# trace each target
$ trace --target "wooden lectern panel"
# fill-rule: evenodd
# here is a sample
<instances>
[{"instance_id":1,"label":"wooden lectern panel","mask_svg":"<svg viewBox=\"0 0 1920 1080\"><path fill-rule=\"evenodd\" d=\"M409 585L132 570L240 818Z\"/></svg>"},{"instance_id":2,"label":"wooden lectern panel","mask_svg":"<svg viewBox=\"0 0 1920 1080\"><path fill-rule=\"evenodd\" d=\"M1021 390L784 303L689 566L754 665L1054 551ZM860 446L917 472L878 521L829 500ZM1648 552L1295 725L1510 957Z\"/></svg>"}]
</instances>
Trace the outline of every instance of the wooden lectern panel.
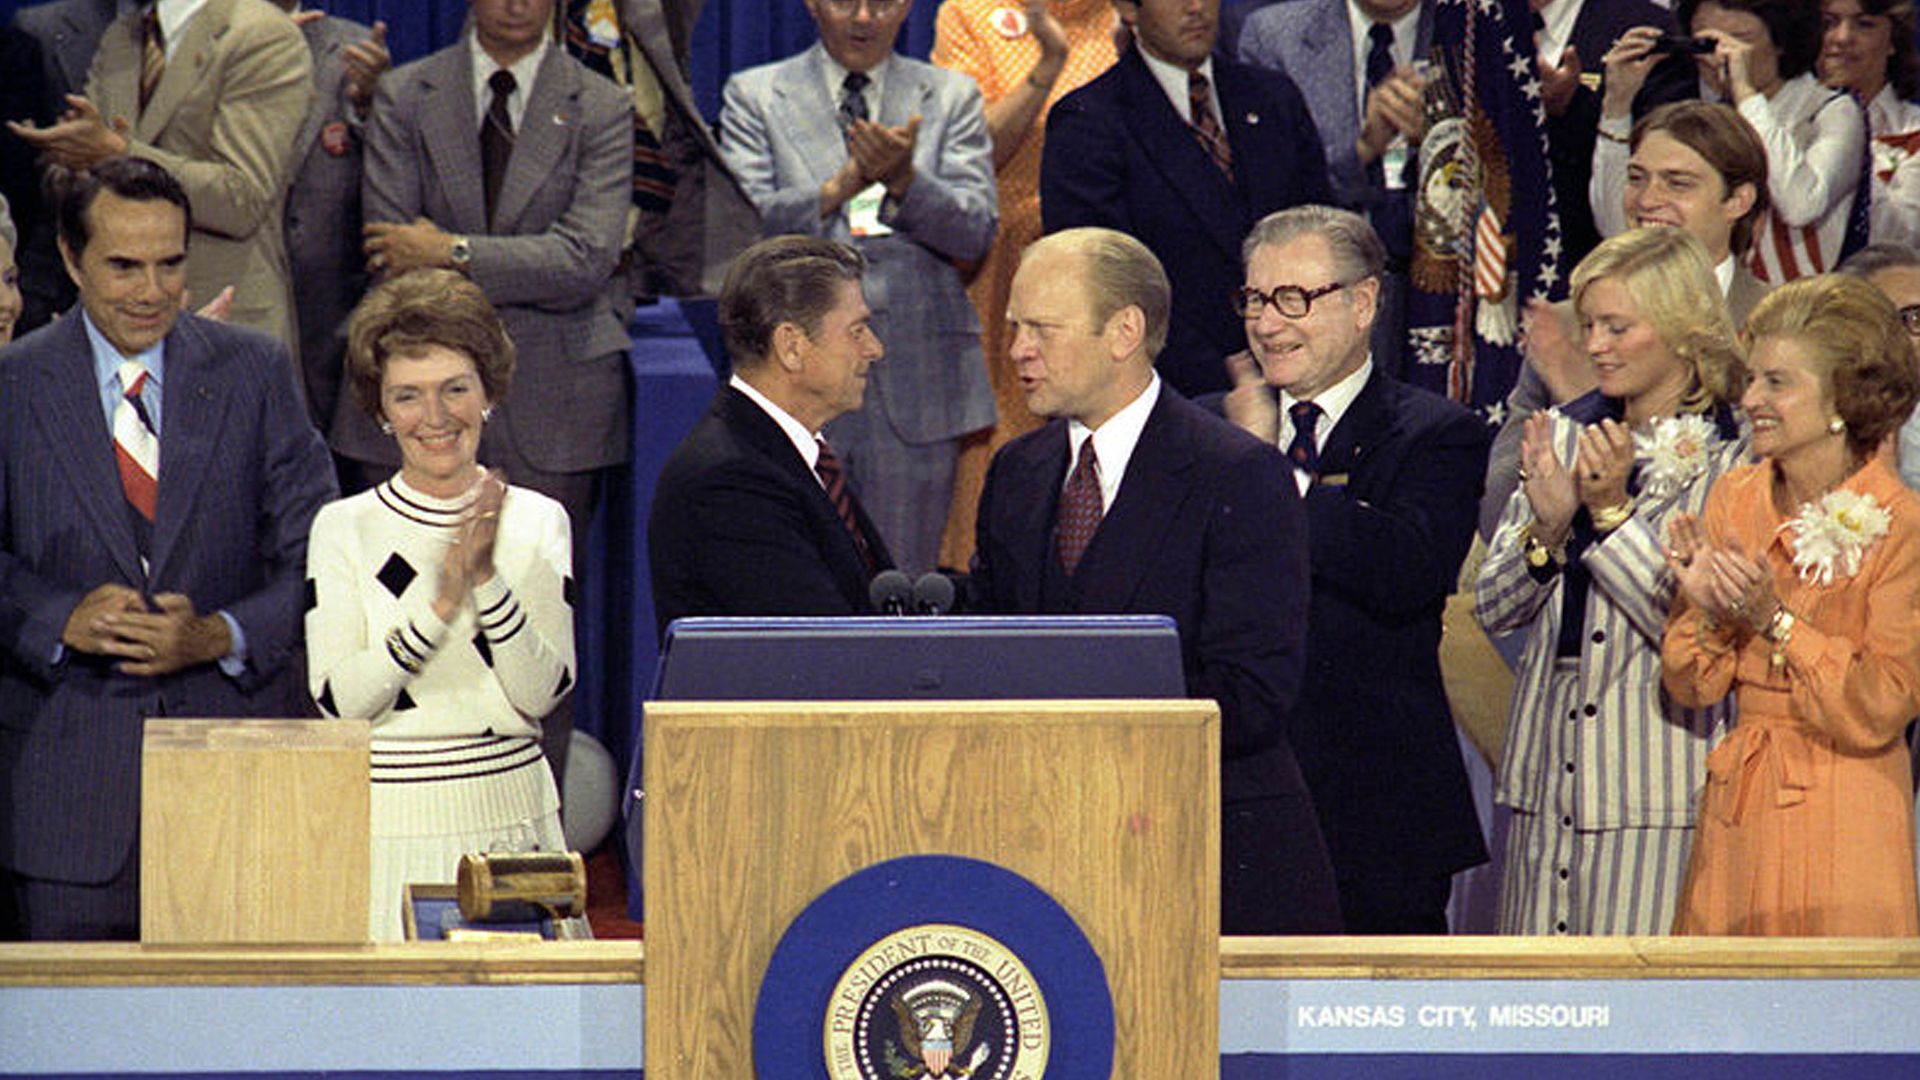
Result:
<instances>
[{"instance_id":1,"label":"wooden lectern panel","mask_svg":"<svg viewBox=\"0 0 1920 1080\"><path fill-rule=\"evenodd\" d=\"M888 859L917 853L982 859L1018 873L1048 892L1079 924L1104 963L1115 1006L1115 1077L1212 1076L1218 1056L1219 780L1217 707L1211 702L1169 700L903 703L648 703L645 724L647 993L646 1056L649 1078L736 1077L752 1059L752 1023L758 987L780 935L813 899L851 873Z\"/></svg>"},{"instance_id":2,"label":"wooden lectern panel","mask_svg":"<svg viewBox=\"0 0 1920 1080\"><path fill-rule=\"evenodd\" d=\"M368 941L370 728L364 720L209 720L154 719L147 721L143 748L141 870L141 936L144 943L355 943Z\"/></svg>"}]
</instances>

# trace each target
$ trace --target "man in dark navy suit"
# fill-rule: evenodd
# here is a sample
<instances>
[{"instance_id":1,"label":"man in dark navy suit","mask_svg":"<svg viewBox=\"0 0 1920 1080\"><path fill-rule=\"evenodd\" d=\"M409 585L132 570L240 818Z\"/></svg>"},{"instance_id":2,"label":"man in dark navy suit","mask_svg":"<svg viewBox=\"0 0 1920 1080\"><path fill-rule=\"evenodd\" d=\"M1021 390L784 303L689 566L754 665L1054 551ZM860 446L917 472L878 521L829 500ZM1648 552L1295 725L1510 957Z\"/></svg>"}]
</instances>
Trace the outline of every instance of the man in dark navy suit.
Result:
<instances>
[{"instance_id":1,"label":"man in dark navy suit","mask_svg":"<svg viewBox=\"0 0 1920 1080\"><path fill-rule=\"evenodd\" d=\"M1310 205L1277 213L1257 224L1248 238L1247 284L1238 297L1254 359L1236 360L1237 388L1223 400L1228 417L1269 444L1284 447L1292 465L1282 482L1306 507L1312 571L1306 676L1289 728L1330 851L1349 933L1443 933L1452 873L1487 860L1436 657L1443 609L1471 538L1489 441L1489 431L1471 412L1436 395L1397 382L1375 366L1367 350L1386 252L1366 219L1345 210Z\"/></svg>"},{"instance_id":2,"label":"man in dark navy suit","mask_svg":"<svg viewBox=\"0 0 1920 1080\"><path fill-rule=\"evenodd\" d=\"M1080 226L1104 226L1134 235L1156 255L1174 286L1171 319L1159 371L1177 390L1189 395L1228 388L1223 358L1245 347L1244 334L1229 299L1240 283L1240 244L1251 224L1271 211L1302 203L1330 201L1322 145L1302 95L1286 76L1213 56L1219 0L1113 0L1122 20L1131 25L1134 43L1106 73L1058 101L1049 112L1041 173L1041 211L1046 232Z\"/></svg>"},{"instance_id":3,"label":"man in dark navy suit","mask_svg":"<svg viewBox=\"0 0 1920 1080\"><path fill-rule=\"evenodd\" d=\"M302 589L309 527L319 507L336 496L331 461L307 417L285 346L261 333L180 313L191 219L187 192L164 168L144 159L119 156L91 169L61 208L59 245L81 301L74 311L0 351L0 886L13 891L26 937L44 939L132 938L138 935L138 833L142 720L149 717L279 717L308 715L301 645Z\"/></svg>"},{"instance_id":4,"label":"man in dark navy suit","mask_svg":"<svg viewBox=\"0 0 1920 1080\"><path fill-rule=\"evenodd\" d=\"M852 492L837 457L820 432L830 421L862 406L870 367L883 356L861 288L866 259L848 244L824 238L793 235L762 240L733 260L720 300L719 315L734 374L664 466L649 515L648 537L654 602L659 631L681 616L766 615L829 615L869 613L868 584L876 571L893 566L885 544Z\"/></svg>"},{"instance_id":5,"label":"man in dark navy suit","mask_svg":"<svg viewBox=\"0 0 1920 1080\"><path fill-rule=\"evenodd\" d=\"M1002 614L1160 614L1177 622L1188 695L1218 701L1222 720L1222 933L1338 933L1340 922L1332 875L1311 802L1284 731L1300 690L1307 603L1306 541L1300 503L1283 456L1189 402L1163 383L1152 366L1168 335L1169 284L1157 260L1138 240L1110 229L1081 228L1047 236L1027 249L1012 284L1007 316L1014 336L1010 353L1031 410L1053 422L1004 446L990 466L978 517L972 596L976 607Z\"/></svg>"}]
</instances>

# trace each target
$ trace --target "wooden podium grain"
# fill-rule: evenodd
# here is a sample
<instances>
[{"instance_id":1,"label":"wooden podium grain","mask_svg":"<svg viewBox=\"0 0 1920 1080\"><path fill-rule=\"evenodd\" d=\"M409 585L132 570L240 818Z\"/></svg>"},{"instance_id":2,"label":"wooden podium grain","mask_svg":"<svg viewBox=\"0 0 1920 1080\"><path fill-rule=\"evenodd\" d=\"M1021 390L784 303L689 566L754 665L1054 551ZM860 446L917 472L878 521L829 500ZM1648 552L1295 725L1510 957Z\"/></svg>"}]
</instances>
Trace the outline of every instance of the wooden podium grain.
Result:
<instances>
[{"instance_id":1,"label":"wooden podium grain","mask_svg":"<svg viewBox=\"0 0 1920 1080\"><path fill-rule=\"evenodd\" d=\"M1083 929L1105 966L1115 1005L1115 1077L1213 1076L1219 1053L1219 720L1210 700L893 703L649 702L645 716L647 1017L644 1052L650 1080L739 1076L752 1057L751 1027L760 981L783 931L815 897L848 875L882 860L913 854L949 854L986 860L1022 875L1049 893Z\"/></svg>"},{"instance_id":2,"label":"wooden podium grain","mask_svg":"<svg viewBox=\"0 0 1920 1080\"><path fill-rule=\"evenodd\" d=\"M141 871L141 940L146 944L283 943L355 943L368 941L370 730L366 721L148 719L143 743Z\"/></svg>"}]
</instances>

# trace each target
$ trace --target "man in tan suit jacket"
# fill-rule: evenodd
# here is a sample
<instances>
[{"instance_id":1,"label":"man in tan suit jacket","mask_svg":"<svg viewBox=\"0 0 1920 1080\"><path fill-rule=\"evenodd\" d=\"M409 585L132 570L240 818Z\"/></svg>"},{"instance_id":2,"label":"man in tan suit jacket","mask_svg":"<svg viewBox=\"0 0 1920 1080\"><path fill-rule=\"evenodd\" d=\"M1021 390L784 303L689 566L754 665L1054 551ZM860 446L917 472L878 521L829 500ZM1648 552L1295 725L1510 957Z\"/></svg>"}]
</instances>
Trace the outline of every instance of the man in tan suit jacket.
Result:
<instances>
[{"instance_id":1,"label":"man in tan suit jacket","mask_svg":"<svg viewBox=\"0 0 1920 1080\"><path fill-rule=\"evenodd\" d=\"M236 289L229 321L264 330L292 348L296 345L281 212L298 134L312 95L310 54L302 34L285 13L264 0L156 0L166 62L143 110L140 101L144 48L142 10L122 17L106 30L89 70L85 97L69 97L70 111L50 128L11 125L54 165L79 171L122 153L147 159L164 167L182 183L193 208L186 281L191 297L204 303L229 286Z\"/></svg>"}]
</instances>

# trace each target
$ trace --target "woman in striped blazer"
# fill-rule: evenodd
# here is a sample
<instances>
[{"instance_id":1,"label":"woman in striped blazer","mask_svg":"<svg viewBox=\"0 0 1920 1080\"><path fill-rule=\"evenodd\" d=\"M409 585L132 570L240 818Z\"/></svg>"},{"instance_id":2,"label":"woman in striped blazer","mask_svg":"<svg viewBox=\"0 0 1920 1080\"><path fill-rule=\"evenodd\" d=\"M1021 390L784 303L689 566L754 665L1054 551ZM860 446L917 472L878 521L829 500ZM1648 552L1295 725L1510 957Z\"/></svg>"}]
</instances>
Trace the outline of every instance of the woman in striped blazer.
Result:
<instances>
[{"instance_id":1,"label":"woman in striped blazer","mask_svg":"<svg viewBox=\"0 0 1920 1080\"><path fill-rule=\"evenodd\" d=\"M1597 247L1574 271L1573 297L1599 388L1554 411L1529 417L1521 457L1521 483L1505 510L1476 583L1476 615L1490 634L1526 629L1496 798L1513 809L1499 924L1504 933L1654 934L1668 932L1680 892L1707 750L1728 724L1726 703L1685 710L1671 703L1661 686L1660 642L1675 585L1664 557L1664 525L1674 512L1697 513L1715 479L1746 456L1748 436L1731 408L1744 383L1744 367L1722 292L1703 246L1678 228L1648 227L1617 235Z\"/></svg>"}]
</instances>

